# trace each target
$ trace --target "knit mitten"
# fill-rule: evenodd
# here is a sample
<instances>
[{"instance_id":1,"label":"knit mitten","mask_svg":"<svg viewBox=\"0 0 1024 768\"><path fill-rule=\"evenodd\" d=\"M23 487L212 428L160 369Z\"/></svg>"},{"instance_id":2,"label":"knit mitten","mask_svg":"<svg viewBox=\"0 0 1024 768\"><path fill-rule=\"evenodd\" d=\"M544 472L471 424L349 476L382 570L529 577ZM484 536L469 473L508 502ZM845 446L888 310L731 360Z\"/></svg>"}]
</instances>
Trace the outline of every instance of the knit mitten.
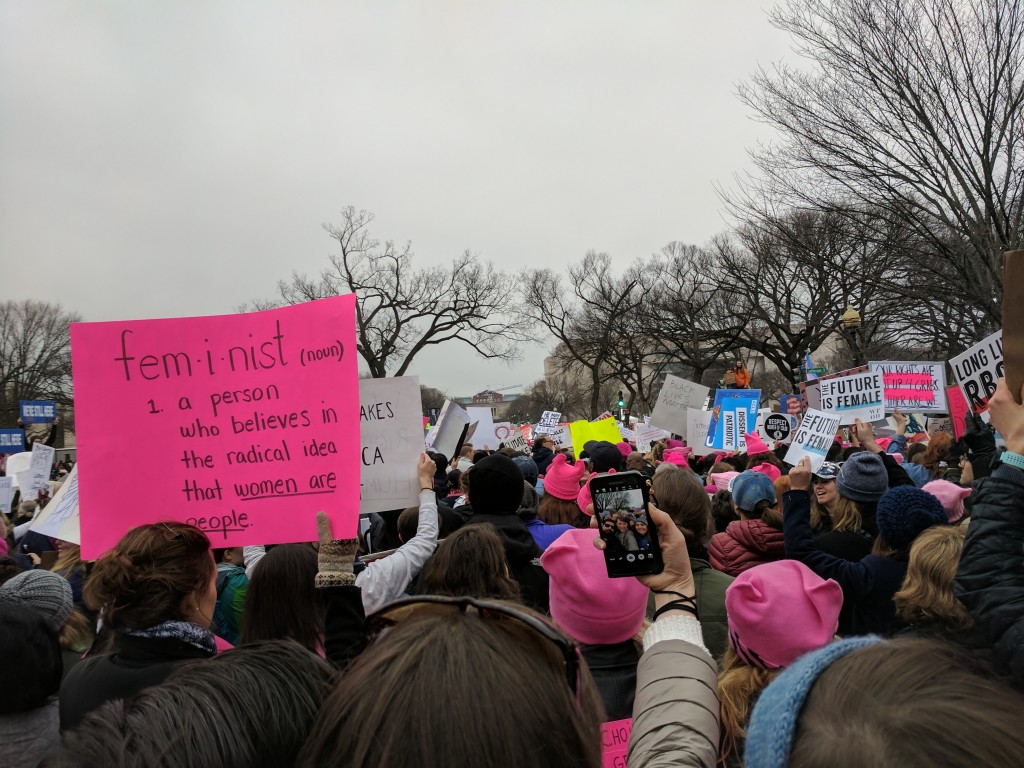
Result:
<instances>
[{"instance_id":1,"label":"knit mitten","mask_svg":"<svg viewBox=\"0 0 1024 768\"><path fill-rule=\"evenodd\" d=\"M319 543L318 570L315 580L315 586L319 588L354 585L355 579L353 565L358 545L358 539L333 540L330 520L322 510L317 515L317 522Z\"/></svg>"}]
</instances>

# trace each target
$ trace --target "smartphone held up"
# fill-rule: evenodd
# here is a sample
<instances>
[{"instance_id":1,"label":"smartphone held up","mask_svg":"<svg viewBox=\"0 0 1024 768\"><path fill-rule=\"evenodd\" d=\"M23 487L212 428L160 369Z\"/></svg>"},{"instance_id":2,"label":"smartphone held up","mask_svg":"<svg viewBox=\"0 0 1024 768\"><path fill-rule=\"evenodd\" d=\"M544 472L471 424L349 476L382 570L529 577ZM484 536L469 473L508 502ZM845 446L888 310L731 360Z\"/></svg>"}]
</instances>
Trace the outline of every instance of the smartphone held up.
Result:
<instances>
[{"instance_id":1,"label":"smartphone held up","mask_svg":"<svg viewBox=\"0 0 1024 768\"><path fill-rule=\"evenodd\" d=\"M594 475L590 480L590 487L608 575L613 578L658 573L664 569L662 554L655 527L648 519L648 490L646 477L638 471Z\"/></svg>"}]
</instances>

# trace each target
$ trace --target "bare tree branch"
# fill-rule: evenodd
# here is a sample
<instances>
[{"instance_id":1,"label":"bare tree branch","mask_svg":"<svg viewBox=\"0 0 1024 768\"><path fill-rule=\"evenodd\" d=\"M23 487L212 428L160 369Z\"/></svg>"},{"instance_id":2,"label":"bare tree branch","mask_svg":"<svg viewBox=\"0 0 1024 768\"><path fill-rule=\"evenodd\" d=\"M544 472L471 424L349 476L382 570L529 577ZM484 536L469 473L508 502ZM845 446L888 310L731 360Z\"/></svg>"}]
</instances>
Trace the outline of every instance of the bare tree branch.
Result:
<instances>
[{"instance_id":1,"label":"bare tree branch","mask_svg":"<svg viewBox=\"0 0 1024 768\"><path fill-rule=\"evenodd\" d=\"M379 242L368 233L373 214L350 207L343 209L341 225L324 224L325 231L338 243L338 251L330 256L330 264L316 278L293 273L289 280L277 283L281 303L292 304L353 292L358 297L356 322L357 346L373 377L404 376L417 355L429 347L451 342L462 342L486 359L516 360L522 344L529 340L530 320L516 305L515 278L480 260L479 256L466 251L449 265L414 268L411 244L398 247L391 241ZM269 302L252 302L252 308L266 308Z\"/></svg>"}]
</instances>

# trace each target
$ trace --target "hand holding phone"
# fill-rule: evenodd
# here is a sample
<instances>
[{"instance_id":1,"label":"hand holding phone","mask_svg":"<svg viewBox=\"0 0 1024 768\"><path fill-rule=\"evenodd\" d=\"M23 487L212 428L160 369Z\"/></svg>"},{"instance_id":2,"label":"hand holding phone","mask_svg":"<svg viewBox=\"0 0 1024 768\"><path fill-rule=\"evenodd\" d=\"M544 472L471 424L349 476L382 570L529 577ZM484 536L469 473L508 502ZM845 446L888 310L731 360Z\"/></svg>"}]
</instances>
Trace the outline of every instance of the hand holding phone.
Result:
<instances>
[{"instance_id":1,"label":"hand holding phone","mask_svg":"<svg viewBox=\"0 0 1024 768\"><path fill-rule=\"evenodd\" d=\"M590 481L590 489L594 503L594 514L602 543L607 572L610 577L621 577L660 573L664 568L657 530L650 522L648 515L648 484L647 477L636 471L593 475Z\"/></svg>"},{"instance_id":2,"label":"hand holding phone","mask_svg":"<svg viewBox=\"0 0 1024 768\"><path fill-rule=\"evenodd\" d=\"M695 595L695 586L685 538L669 515L652 504L648 504L649 519L657 530L661 547L664 567L661 573L637 576L638 580L650 589L670 593L675 592L687 595Z\"/></svg>"}]
</instances>

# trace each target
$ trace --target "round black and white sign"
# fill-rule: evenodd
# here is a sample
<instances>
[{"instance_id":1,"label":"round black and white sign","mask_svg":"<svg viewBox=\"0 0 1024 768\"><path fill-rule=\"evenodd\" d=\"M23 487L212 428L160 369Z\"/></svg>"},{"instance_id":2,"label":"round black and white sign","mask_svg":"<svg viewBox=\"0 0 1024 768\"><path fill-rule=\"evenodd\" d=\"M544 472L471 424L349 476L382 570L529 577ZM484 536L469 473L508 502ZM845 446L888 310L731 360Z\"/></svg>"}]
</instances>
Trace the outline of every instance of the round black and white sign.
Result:
<instances>
[{"instance_id":1,"label":"round black and white sign","mask_svg":"<svg viewBox=\"0 0 1024 768\"><path fill-rule=\"evenodd\" d=\"M783 441L787 439L791 431L791 423L788 417L783 414L770 414L765 419L764 426L764 430L774 441Z\"/></svg>"}]
</instances>

